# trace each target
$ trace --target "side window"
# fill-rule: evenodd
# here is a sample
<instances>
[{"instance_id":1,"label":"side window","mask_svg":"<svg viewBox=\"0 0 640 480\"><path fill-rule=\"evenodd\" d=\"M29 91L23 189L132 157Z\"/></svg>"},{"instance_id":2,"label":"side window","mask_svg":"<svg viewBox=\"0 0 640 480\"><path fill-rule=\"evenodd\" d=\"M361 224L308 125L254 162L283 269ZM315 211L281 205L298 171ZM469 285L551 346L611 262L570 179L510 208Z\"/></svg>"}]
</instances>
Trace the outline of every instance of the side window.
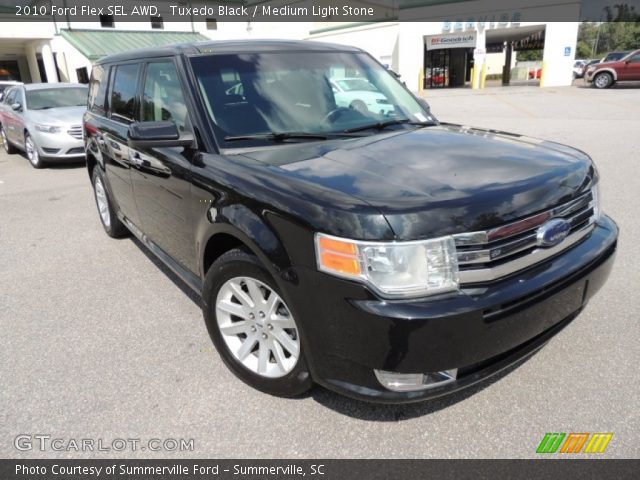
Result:
<instances>
[{"instance_id":1,"label":"side window","mask_svg":"<svg viewBox=\"0 0 640 480\"><path fill-rule=\"evenodd\" d=\"M178 73L172 60L149 63L146 74L142 110L142 121L173 121L181 132L187 128L187 109L182 89L178 77Z\"/></svg>"},{"instance_id":2,"label":"side window","mask_svg":"<svg viewBox=\"0 0 640 480\"><path fill-rule=\"evenodd\" d=\"M135 121L135 109L139 68L139 64L128 64L117 66L111 95L111 118L128 124Z\"/></svg>"},{"instance_id":3,"label":"side window","mask_svg":"<svg viewBox=\"0 0 640 480\"><path fill-rule=\"evenodd\" d=\"M103 115L105 114L105 104L108 81L108 76L103 67L99 65L93 67L90 80L88 100L88 109L96 114Z\"/></svg>"},{"instance_id":4,"label":"side window","mask_svg":"<svg viewBox=\"0 0 640 480\"><path fill-rule=\"evenodd\" d=\"M638 55L634 55L630 60L629 59L630 63L640 63L640 54L636 54Z\"/></svg>"},{"instance_id":5,"label":"side window","mask_svg":"<svg viewBox=\"0 0 640 480\"><path fill-rule=\"evenodd\" d=\"M4 102L5 104L10 105L14 103L14 101L16 93L17 88L11 88L6 94L6 96Z\"/></svg>"},{"instance_id":6,"label":"side window","mask_svg":"<svg viewBox=\"0 0 640 480\"><path fill-rule=\"evenodd\" d=\"M14 99L12 103L20 103L23 107L24 109L25 105L25 101L24 94L22 88L16 88L15 91L15 95Z\"/></svg>"}]
</instances>

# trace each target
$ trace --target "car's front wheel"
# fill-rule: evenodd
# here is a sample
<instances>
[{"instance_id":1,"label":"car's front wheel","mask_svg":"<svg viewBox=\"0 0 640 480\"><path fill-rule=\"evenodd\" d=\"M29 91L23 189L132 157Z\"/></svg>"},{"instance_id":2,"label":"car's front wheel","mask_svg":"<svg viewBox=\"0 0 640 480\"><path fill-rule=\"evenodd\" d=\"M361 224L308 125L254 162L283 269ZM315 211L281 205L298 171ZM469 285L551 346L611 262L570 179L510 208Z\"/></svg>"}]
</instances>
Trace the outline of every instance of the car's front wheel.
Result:
<instances>
[{"instance_id":1,"label":"car's front wheel","mask_svg":"<svg viewBox=\"0 0 640 480\"><path fill-rule=\"evenodd\" d=\"M254 388L269 394L286 397L296 396L310 389L313 385L304 356L299 324L271 277L256 257L242 250L236 249L226 253L214 262L207 274L203 291L205 321L210 335L224 362L235 375Z\"/></svg>"},{"instance_id":2,"label":"car's front wheel","mask_svg":"<svg viewBox=\"0 0 640 480\"><path fill-rule=\"evenodd\" d=\"M38 152L38 148L35 142L29 133L25 133L24 139L25 145L25 150L27 157L34 168L38 169L43 168L45 164Z\"/></svg>"},{"instance_id":3,"label":"car's front wheel","mask_svg":"<svg viewBox=\"0 0 640 480\"><path fill-rule=\"evenodd\" d=\"M94 191L94 195L100 218L102 224L106 233L113 238L119 238L128 236L129 232L126 226L118 218L105 185L104 179L100 170L100 167L96 166L93 171L92 180Z\"/></svg>"},{"instance_id":4,"label":"car's front wheel","mask_svg":"<svg viewBox=\"0 0 640 480\"><path fill-rule=\"evenodd\" d=\"M0 141L2 142L3 146L3 147L8 154L12 154L16 153L16 149L9 141L6 135L3 125L0 125Z\"/></svg>"},{"instance_id":5,"label":"car's front wheel","mask_svg":"<svg viewBox=\"0 0 640 480\"><path fill-rule=\"evenodd\" d=\"M610 87L613 83L613 78L611 74L607 72L603 72L596 75L593 81L593 83L596 88L603 89Z\"/></svg>"},{"instance_id":6,"label":"car's front wheel","mask_svg":"<svg viewBox=\"0 0 640 480\"><path fill-rule=\"evenodd\" d=\"M368 109L365 103L361 100L355 100L350 104L350 108L364 114L368 113Z\"/></svg>"}]
</instances>

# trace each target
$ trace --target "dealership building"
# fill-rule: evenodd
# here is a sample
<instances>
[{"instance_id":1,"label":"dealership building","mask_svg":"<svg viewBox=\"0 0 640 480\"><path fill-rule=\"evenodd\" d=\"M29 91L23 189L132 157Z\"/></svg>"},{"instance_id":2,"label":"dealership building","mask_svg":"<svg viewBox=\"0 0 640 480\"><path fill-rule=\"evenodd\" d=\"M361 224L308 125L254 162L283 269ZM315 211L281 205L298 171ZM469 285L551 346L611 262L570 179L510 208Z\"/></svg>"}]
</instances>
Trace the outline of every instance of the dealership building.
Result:
<instances>
[{"instance_id":1,"label":"dealership building","mask_svg":"<svg viewBox=\"0 0 640 480\"><path fill-rule=\"evenodd\" d=\"M353 24L316 24L309 37L315 40L348 44L363 48L402 76L408 87L415 91L423 88L460 87L483 88L485 78L500 77L504 86L514 81L534 79L533 84L543 86L566 86L572 83L579 22L548 22L535 20L553 18L579 19L583 5L579 0L569 0L560 4L554 4L544 0L515 0L503 3L509 7L496 10L497 2L489 0L454 2L420 0L403 2L395 18L385 22ZM535 65L533 72L516 68L516 53L530 50L541 50L542 60Z\"/></svg>"},{"instance_id":2,"label":"dealership building","mask_svg":"<svg viewBox=\"0 0 640 480\"><path fill-rule=\"evenodd\" d=\"M104 15L92 22L71 22L62 17L50 22L12 22L13 10L0 11L0 79L12 79L27 82L87 82L92 63L103 56L135 48L209 39L274 38L304 39L340 43L363 48L384 64L398 73L411 90L450 87L484 88L486 79L500 78L502 86L523 81L533 85L548 86L562 86L571 84L579 22L543 22L533 20L546 15L551 18L579 18L581 0L568 0L560 5L549 6L546 0L515 0L508 3L508 8L496 11L495 2L490 0L456 2L437 0L400 2L401 7L390 12L389 17L366 23L318 22L220 22L215 18L201 18L196 21L162 23L162 17L143 22L121 22L116 18ZM517 53L529 50L542 51L542 60L532 67L519 67L516 63Z\"/></svg>"}]
</instances>

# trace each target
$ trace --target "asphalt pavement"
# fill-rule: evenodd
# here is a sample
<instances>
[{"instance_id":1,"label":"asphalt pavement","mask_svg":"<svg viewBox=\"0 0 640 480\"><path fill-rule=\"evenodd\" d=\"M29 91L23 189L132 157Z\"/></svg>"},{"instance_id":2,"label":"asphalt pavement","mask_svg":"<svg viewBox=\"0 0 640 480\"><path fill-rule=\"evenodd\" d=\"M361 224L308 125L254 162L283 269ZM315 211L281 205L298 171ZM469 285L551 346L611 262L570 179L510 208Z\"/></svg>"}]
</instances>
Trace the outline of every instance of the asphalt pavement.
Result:
<instances>
[{"instance_id":1,"label":"asphalt pavement","mask_svg":"<svg viewBox=\"0 0 640 480\"><path fill-rule=\"evenodd\" d=\"M34 170L22 154L0 156L0 457L100 458L121 457L320 458L536 457L535 450L546 432L614 432L604 457L640 457L640 394L638 368L640 357L640 249L635 239L640 239L640 88L614 88L604 91L575 87L561 88L514 87L506 89L426 91L424 95L439 120L517 132L570 144L592 155L600 171L603 208L621 227L618 255L610 280L575 321L529 360L465 392L415 405L379 406L357 402L319 388L299 399L279 399L254 391L229 373L213 348L204 325L198 299L134 239L112 240L102 231L87 174L81 165ZM73 444L83 439L99 441L111 451L76 451ZM161 442L165 450L151 451L149 439L186 441L187 452ZM118 452L116 439L140 439L140 445ZM55 452L46 436L59 439Z\"/></svg>"}]
</instances>

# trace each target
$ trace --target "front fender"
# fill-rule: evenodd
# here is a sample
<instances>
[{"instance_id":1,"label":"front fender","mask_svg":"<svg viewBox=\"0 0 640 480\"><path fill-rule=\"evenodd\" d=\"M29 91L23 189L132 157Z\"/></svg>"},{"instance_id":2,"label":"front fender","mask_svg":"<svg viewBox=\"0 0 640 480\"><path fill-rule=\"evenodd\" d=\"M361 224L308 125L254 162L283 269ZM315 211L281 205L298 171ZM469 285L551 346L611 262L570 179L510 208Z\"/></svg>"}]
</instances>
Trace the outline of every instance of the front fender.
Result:
<instances>
[{"instance_id":1,"label":"front fender","mask_svg":"<svg viewBox=\"0 0 640 480\"><path fill-rule=\"evenodd\" d=\"M200 273L203 280L206 274L204 267L204 259L206 248L210 240L217 235L222 234L229 235L241 242L257 256L274 278L279 277L283 272L291 267L291 262L282 243L272 225L268 220L269 213L262 216L257 214L245 205L233 204L218 208L212 206L207 212L207 220L202 222L197 233L198 242L197 247L200 264Z\"/></svg>"}]
</instances>

